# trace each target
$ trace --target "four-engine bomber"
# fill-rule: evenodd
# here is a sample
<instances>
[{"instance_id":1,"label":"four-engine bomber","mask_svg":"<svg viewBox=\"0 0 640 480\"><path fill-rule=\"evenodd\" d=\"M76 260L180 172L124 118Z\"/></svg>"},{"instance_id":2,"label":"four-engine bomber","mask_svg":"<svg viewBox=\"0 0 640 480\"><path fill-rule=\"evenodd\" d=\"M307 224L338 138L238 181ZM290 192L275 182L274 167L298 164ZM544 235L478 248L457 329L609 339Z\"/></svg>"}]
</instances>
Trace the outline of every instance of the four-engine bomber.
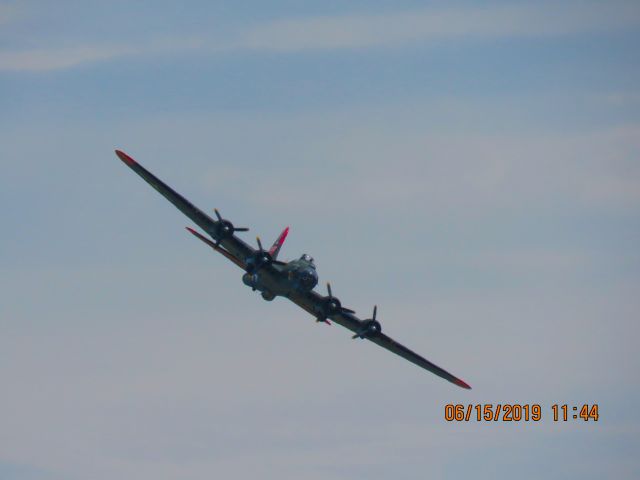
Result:
<instances>
[{"instance_id":1,"label":"four-engine bomber","mask_svg":"<svg viewBox=\"0 0 640 480\"><path fill-rule=\"evenodd\" d=\"M187 226L189 232L244 270L242 280L244 284L260 292L264 299L270 301L279 296L287 298L315 317L316 321L329 324L333 321L352 331L354 339L366 339L447 380L463 388L470 389L468 384L397 342L382 332L382 325L377 319L377 306L374 306L371 318L362 320L358 318L353 310L343 307L339 299L334 296L329 283L327 283L327 296L321 295L314 290L318 280L315 262L311 256L304 254L298 259L287 262L278 260L278 254L288 234L288 226L279 236L269 250L265 250L258 236L256 250L234 234L248 231L247 227L235 227L231 221L223 218L218 210L214 209L215 219L203 212L122 151L116 150L117 156L128 166L208 234L211 239Z\"/></svg>"}]
</instances>

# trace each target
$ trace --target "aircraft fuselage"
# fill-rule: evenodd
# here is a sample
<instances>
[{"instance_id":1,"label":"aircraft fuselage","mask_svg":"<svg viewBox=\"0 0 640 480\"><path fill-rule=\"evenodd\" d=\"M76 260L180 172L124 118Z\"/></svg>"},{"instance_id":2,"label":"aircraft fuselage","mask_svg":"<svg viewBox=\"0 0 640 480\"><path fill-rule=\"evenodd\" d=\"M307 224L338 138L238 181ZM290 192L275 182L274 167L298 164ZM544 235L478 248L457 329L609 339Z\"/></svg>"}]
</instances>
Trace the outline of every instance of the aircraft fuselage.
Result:
<instances>
[{"instance_id":1,"label":"aircraft fuselage","mask_svg":"<svg viewBox=\"0 0 640 480\"><path fill-rule=\"evenodd\" d=\"M318 284L318 277L315 265L312 260L308 255L304 255L300 258L283 264L277 263L273 263L273 272L266 269L259 269L252 273L245 273L242 278L244 284L262 293L262 297L266 300L272 300L277 296L289 297L294 292L303 292L312 290Z\"/></svg>"}]
</instances>

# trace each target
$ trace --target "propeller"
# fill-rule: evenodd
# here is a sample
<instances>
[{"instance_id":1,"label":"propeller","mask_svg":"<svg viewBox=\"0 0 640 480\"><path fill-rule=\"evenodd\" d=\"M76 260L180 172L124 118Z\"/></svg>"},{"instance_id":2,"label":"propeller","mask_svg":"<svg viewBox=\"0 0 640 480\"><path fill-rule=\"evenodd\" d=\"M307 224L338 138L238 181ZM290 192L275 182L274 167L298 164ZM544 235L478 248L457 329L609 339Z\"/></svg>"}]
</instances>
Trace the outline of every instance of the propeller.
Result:
<instances>
[{"instance_id":1,"label":"propeller","mask_svg":"<svg viewBox=\"0 0 640 480\"><path fill-rule=\"evenodd\" d=\"M249 230L249 228L243 227L235 227L230 221L223 218L222 217L217 207L214 212L218 220L216 227L216 246L219 246L221 241L226 238L231 237L236 231L240 232L244 232Z\"/></svg>"},{"instance_id":2,"label":"propeller","mask_svg":"<svg viewBox=\"0 0 640 480\"><path fill-rule=\"evenodd\" d=\"M328 296L324 298L322 305L322 311L317 317L316 322L323 322L332 325L327 318L331 316L340 313L356 313L352 310L341 306L341 303L339 299L333 296L331 288L330 283L327 283Z\"/></svg>"},{"instance_id":3,"label":"propeller","mask_svg":"<svg viewBox=\"0 0 640 480\"><path fill-rule=\"evenodd\" d=\"M271 264L273 261L271 254L267 251L265 251L261 242L260 237L256 237L257 242L258 246L258 250L247 261L247 272L252 273L256 272L259 269L264 266Z\"/></svg>"},{"instance_id":4,"label":"propeller","mask_svg":"<svg viewBox=\"0 0 640 480\"><path fill-rule=\"evenodd\" d=\"M360 338L362 339L374 336L381 333L382 329L380 322L376 320L377 312L377 305L375 305L373 311L373 315L371 319L364 320L363 324L363 328L356 333L356 334L352 336L352 339Z\"/></svg>"}]
</instances>

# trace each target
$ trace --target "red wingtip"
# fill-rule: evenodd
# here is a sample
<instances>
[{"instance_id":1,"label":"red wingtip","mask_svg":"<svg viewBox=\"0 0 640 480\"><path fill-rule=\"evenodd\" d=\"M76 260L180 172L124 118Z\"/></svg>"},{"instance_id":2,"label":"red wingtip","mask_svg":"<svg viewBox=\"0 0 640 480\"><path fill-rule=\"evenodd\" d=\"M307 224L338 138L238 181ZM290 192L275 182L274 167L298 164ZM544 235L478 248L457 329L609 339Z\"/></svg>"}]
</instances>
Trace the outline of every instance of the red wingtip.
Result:
<instances>
[{"instance_id":1,"label":"red wingtip","mask_svg":"<svg viewBox=\"0 0 640 480\"><path fill-rule=\"evenodd\" d=\"M189 227L185 227L190 233L195 234L196 232L195 230Z\"/></svg>"},{"instance_id":2,"label":"red wingtip","mask_svg":"<svg viewBox=\"0 0 640 480\"><path fill-rule=\"evenodd\" d=\"M471 389L471 386L470 386L465 382L460 379L456 379L454 383L459 386L466 389Z\"/></svg>"},{"instance_id":3,"label":"red wingtip","mask_svg":"<svg viewBox=\"0 0 640 480\"><path fill-rule=\"evenodd\" d=\"M135 165L137 162L132 158L125 153L120 150L115 149L115 152L118 157L125 163L130 166Z\"/></svg>"}]
</instances>

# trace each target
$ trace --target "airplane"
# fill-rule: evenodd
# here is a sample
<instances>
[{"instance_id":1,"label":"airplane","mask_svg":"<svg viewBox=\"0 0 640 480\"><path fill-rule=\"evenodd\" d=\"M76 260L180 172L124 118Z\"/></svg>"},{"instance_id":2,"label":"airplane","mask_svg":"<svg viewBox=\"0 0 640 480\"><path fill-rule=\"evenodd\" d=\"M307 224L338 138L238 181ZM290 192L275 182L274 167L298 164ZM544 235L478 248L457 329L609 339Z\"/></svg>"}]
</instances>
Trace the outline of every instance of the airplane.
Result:
<instances>
[{"instance_id":1,"label":"airplane","mask_svg":"<svg viewBox=\"0 0 640 480\"><path fill-rule=\"evenodd\" d=\"M248 228L234 226L232 222L223 218L218 210L214 209L215 219L205 213L150 172L128 155L120 150L115 150L116 155L129 167L201 228L212 240L190 227L186 227L189 232L200 240L244 270L242 281L254 291L259 291L263 299L271 301L277 297L287 298L313 316L319 322L330 324L334 322L353 332L352 339L366 339L464 389L472 389L468 384L394 340L382 332L381 324L377 318L377 306L374 306L371 318L361 319L356 316L354 311L343 306L338 298L334 296L329 283L327 283L327 295L323 296L315 291L314 287L319 283L315 263L312 257L306 254L295 260L287 262L280 261L277 257L289 231L289 227L285 228L269 250L265 250L259 237L257 237L257 250L236 236L234 232L247 232Z\"/></svg>"}]
</instances>

